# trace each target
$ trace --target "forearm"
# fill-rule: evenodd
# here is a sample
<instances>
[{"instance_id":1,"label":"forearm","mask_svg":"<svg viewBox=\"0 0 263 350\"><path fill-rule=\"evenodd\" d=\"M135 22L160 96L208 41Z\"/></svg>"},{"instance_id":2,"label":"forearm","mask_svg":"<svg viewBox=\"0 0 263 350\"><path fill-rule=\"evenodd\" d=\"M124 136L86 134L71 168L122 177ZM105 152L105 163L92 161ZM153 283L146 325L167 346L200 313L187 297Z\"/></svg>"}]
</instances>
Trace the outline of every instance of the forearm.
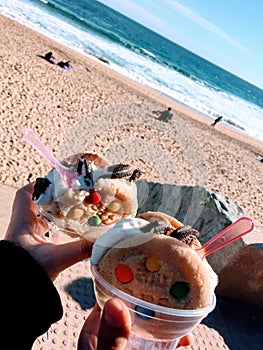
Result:
<instances>
[{"instance_id":1,"label":"forearm","mask_svg":"<svg viewBox=\"0 0 263 350\"><path fill-rule=\"evenodd\" d=\"M27 350L31 348L36 338L47 331L50 326L61 318L63 313L61 302L58 292L49 278L41 267L26 250L7 241L0 241L0 276L1 280L0 295L0 318L1 326L0 330L1 344L6 344L8 349L12 349Z\"/></svg>"}]
</instances>

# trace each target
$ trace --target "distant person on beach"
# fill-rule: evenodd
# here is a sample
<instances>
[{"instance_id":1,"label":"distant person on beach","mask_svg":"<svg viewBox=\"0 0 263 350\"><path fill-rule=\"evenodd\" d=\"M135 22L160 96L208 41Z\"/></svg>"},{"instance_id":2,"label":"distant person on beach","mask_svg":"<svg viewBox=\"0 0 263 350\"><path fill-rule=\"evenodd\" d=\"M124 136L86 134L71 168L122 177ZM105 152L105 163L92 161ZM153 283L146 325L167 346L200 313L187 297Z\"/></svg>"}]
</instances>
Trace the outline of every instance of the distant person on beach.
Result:
<instances>
[{"instance_id":1,"label":"distant person on beach","mask_svg":"<svg viewBox=\"0 0 263 350\"><path fill-rule=\"evenodd\" d=\"M219 117L215 119L213 123L210 125L214 127L216 124L222 120L223 116L219 116Z\"/></svg>"},{"instance_id":2,"label":"distant person on beach","mask_svg":"<svg viewBox=\"0 0 263 350\"><path fill-rule=\"evenodd\" d=\"M13 205L11 219L4 239L0 241L0 255L1 277L0 299L1 309L0 318L2 322L0 329L1 343L6 344L4 348L27 350L31 349L36 339L41 335L48 331L52 324L60 320L63 315L63 310L60 296L53 282L61 272L74 264L91 256L92 248L92 243L84 239L60 245L46 242L42 238L47 229L43 221L38 215L38 210L32 199L33 183L30 183L17 191ZM78 339L78 350L94 350L98 349L111 350L123 350L130 333L131 325L130 314L125 304L117 298L112 298L106 302L102 311L97 303L84 323ZM179 346L187 346L192 344L192 333L183 337L179 342Z\"/></svg>"},{"instance_id":3,"label":"distant person on beach","mask_svg":"<svg viewBox=\"0 0 263 350\"><path fill-rule=\"evenodd\" d=\"M171 107L168 107L167 110L164 111L160 113L160 115L158 119L159 120L166 122L170 122L168 121L172 120L173 116L172 109Z\"/></svg>"},{"instance_id":4,"label":"distant person on beach","mask_svg":"<svg viewBox=\"0 0 263 350\"><path fill-rule=\"evenodd\" d=\"M58 63L58 64L60 67L65 69L68 70L72 69L72 67L70 63L70 61L66 61L64 60L59 62Z\"/></svg>"},{"instance_id":5,"label":"distant person on beach","mask_svg":"<svg viewBox=\"0 0 263 350\"><path fill-rule=\"evenodd\" d=\"M55 62L55 57L54 57L52 52L51 51L47 53L46 53L44 57L45 59L45 60L49 61L49 62L54 64Z\"/></svg>"}]
</instances>

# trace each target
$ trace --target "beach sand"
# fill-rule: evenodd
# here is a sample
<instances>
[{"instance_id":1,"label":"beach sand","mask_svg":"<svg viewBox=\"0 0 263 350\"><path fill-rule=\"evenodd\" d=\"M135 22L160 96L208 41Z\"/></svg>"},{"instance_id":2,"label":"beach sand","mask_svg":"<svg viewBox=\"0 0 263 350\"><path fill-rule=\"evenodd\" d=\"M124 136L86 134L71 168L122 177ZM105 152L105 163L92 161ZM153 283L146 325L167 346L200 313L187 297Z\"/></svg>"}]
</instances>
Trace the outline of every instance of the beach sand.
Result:
<instances>
[{"instance_id":1,"label":"beach sand","mask_svg":"<svg viewBox=\"0 0 263 350\"><path fill-rule=\"evenodd\" d=\"M210 119L192 110L113 71L110 64L103 64L100 60L90 59L7 18L0 16L0 84L1 88L0 125L0 183L16 189L28 183L29 174L32 180L45 175L51 166L23 139L23 131L25 127L32 128L49 148L57 155L62 155L85 149L105 154L110 160L128 162L142 170L142 178L154 181L191 185L200 184L226 195L242 208L254 221L258 230L263 232L263 165L260 161L263 155L263 144L221 123L212 128ZM56 349L76 348L76 339L88 311L93 305L84 304L81 310L77 294L69 295L71 283L83 293L83 281L87 282L89 277L88 264L82 262L63 272L57 282L65 310L63 319L57 324L51 327L51 331L36 341L34 349L53 348L53 343L62 342ZM215 340L219 349L228 349L223 340L216 331L201 325L195 330L196 346L190 349L198 349L199 338L202 350L206 341L209 347ZM57 60L70 60L74 70L67 71L38 57L51 50ZM172 107L174 117L169 125L158 120L156 111L165 110L168 106ZM91 289L82 296L86 303L93 298Z\"/></svg>"},{"instance_id":2,"label":"beach sand","mask_svg":"<svg viewBox=\"0 0 263 350\"><path fill-rule=\"evenodd\" d=\"M0 182L7 185L17 188L26 184L28 176L32 174L31 180L44 175L51 166L23 139L23 129L27 127L32 128L50 149L57 155L63 152L65 139L75 137L73 144L68 141L70 154L72 149L78 149L77 138L81 143L80 147L106 154L114 161L120 156L123 162L129 162L141 168L144 178L155 181L189 185L200 184L226 195L242 208L254 221L258 229L263 231L263 164L259 161L263 155L263 143L234 130L221 123L212 128L210 119L186 107L113 71L110 64L103 64L100 60L90 59L5 17L0 16L1 31L0 38L0 67L1 100L0 113L1 117L0 148ZM63 59L70 60L74 70L67 71L38 57L51 50L58 61ZM157 120L156 110L165 110L168 106L172 107L174 118L170 124Z\"/></svg>"}]
</instances>

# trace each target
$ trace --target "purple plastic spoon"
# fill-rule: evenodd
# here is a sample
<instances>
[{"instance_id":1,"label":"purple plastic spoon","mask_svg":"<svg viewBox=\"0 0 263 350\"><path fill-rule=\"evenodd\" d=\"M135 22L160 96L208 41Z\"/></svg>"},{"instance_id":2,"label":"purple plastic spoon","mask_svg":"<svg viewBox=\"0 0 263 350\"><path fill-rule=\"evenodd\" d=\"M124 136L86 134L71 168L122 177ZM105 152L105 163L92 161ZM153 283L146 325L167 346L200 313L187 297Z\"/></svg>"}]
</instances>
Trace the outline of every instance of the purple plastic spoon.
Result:
<instances>
[{"instance_id":1,"label":"purple plastic spoon","mask_svg":"<svg viewBox=\"0 0 263 350\"><path fill-rule=\"evenodd\" d=\"M33 130L29 128L25 128L23 132L26 141L32 145L49 163L52 167L56 169L69 187L71 187L72 183L72 180L77 177L77 173L69 168L63 165L57 160L53 154L40 139L33 131Z\"/></svg>"},{"instance_id":2,"label":"purple plastic spoon","mask_svg":"<svg viewBox=\"0 0 263 350\"><path fill-rule=\"evenodd\" d=\"M242 217L227 227L222 231L206 243L201 247L196 249L201 258L203 259L210 254L240 238L242 236L252 231L254 227L254 223L250 218L246 217Z\"/></svg>"}]
</instances>

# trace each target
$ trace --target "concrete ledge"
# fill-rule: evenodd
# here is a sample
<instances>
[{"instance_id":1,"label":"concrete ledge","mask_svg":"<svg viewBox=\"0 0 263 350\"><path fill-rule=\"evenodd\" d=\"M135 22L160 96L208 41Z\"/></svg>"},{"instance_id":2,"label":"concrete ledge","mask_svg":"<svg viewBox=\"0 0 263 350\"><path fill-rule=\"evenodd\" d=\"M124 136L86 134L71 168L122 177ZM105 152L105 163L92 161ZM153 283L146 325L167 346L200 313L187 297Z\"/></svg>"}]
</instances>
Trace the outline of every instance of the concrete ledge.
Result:
<instances>
[{"instance_id":1,"label":"concrete ledge","mask_svg":"<svg viewBox=\"0 0 263 350\"><path fill-rule=\"evenodd\" d=\"M0 206L0 239L3 239L4 236L9 223L10 218L12 209L12 206L16 191L16 189L5 185L0 184L0 199L1 197Z\"/></svg>"}]
</instances>

